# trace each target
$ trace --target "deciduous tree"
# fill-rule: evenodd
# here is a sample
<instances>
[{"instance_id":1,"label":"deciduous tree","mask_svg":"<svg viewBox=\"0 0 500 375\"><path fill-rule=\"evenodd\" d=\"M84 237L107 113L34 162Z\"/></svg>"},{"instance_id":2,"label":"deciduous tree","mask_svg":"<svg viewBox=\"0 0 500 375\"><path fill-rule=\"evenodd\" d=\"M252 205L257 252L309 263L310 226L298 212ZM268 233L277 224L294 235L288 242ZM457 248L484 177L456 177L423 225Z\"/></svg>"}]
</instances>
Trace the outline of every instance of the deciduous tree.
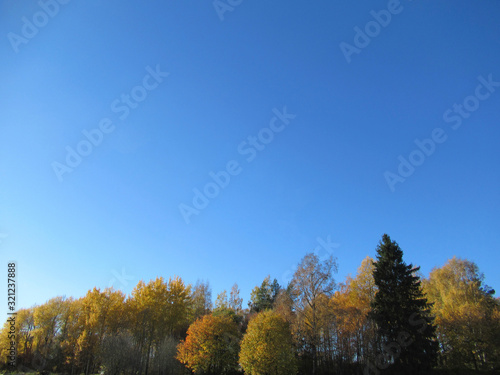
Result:
<instances>
[{"instance_id":1,"label":"deciduous tree","mask_svg":"<svg viewBox=\"0 0 500 375\"><path fill-rule=\"evenodd\" d=\"M211 289L208 282L198 281L192 289L191 297L192 305L192 317L191 322L195 321L195 320L204 315L210 314L212 310L212 294Z\"/></svg>"},{"instance_id":2,"label":"deciduous tree","mask_svg":"<svg viewBox=\"0 0 500 375\"><path fill-rule=\"evenodd\" d=\"M253 375L262 375L266 374L281 375L294 375L297 371L297 366L290 327L289 323L281 316L277 313L271 310L267 310L257 314L250 322L241 344L240 359L240 363L245 373Z\"/></svg>"},{"instance_id":3,"label":"deciduous tree","mask_svg":"<svg viewBox=\"0 0 500 375\"><path fill-rule=\"evenodd\" d=\"M312 372L316 374L317 362L317 349L320 343L321 335L320 315L319 310L324 297L330 298L333 293L336 285L333 275L337 270L337 262L331 254L325 261L320 261L317 255L313 253L309 253L303 258L294 274L292 281L296 297L296 309L299 323L302 327L302 333L306 345L311 352L312 362Z\"/></svg>"},{"instance_id":4,"label":"deciduous tree","mask_svg":"<svg viewBox=\"0 0 500 375\"><path fill-rule=\"evenodd\" d=\"M149 370L150 359L159 351L159 347L167 336L180 337L188 325L189 313L192 309L190 296L191 292L190 286L186 286L180 277L170 278L167 284L161 276L151 281L147 284L142 281L139 282L132 292L132 298L130 301L130 307L133 325L133 334L139 346L139 351L144 359L143 369L147 375Z\"/></svg>"},{"instance_id":5,"label":"deciduous tree","mask_svg":"<svg viewBox=\"0 0 500 375\"><path fill-rule=\"evenodd\" d=\"M3 364L10 362L9 356L11 349L11 343L14 343L15 350L16 350L18 363L26 365L31 364L33 357L33 350L34 332L36 328L33 313L34 315L34 308L30 308L26 309L20 309L14 319L11 317L5 322L1 331L0 332L0 363ZM13 328L15 332L11 332Z\"/></svg>"},{"instance_id":6,"label":"deciduous tree","mask_svg":"<svg viewBox=\"0 0 500 375\"><path fill-rule=\"evenodd\" d=\"M229 308L230 308L234 311L236 315L239 315L242 311L242 304L243 300L240 296L240 290L237 283L236 283L232 286L229 298Z\"/></svg>"},{"instance_id":7,"label":"deciduous tree","mask_svg":"<svg viewBox=\"0 0 500 375\"><path fill-rule=\"evenodd\" d=\"M239 338L238 328L233 319L228 316L222 315L206 315L193 323L188 330L186 340L181 342L178 347L177 359L187 367L197 374L230 374L237 370L238 366Z\"/></svg>"},{"instance_id":8,"label":"deciduous tree","mask_svg":"<svg viewBox=\"0 0 500 375\"><path fill-rule=\"evenodd\" d=\"M85 297L81 300L80 305L79 326L81 330L76 343L76 356L77 362L84 367L84 371L87 375L93 372L99 367L102 357L102 345L104 337L109 334L117 334L122 319L125 295L121 292L108 288L101 292L97 287L92 290L88 292Z\"/></svg>"},{"instance_id":9,"label":"deciduous tree","mask_svg":"<svg viewBox=\"0 0 500 375\"><path fill-rule=\"evenodd\" d=\"M423 283L430 299L434 304L432 310L436 317L438 338L441 345L441 357L444 365L453 368L468 368L478 370L484 370L491 369L500 359L500 304L493 297L494 291L484 284L484 276L480 273L477 265L471 261L454 257L447 262L443 267L432 269L428 280Z\"/></svg>"},{"instance_id":10,"label":"deciduous tree","mask_svg":"<svg viewBox=\"0 0 500 375\"><path fill-rule=\"evenodd\" d=\"M371 302L373 302L376 290L373 274L374 267L372 258L366 257L362 262L356 274L355 278L347 277L345 282L340 285L340 290L336 292L332 299L332 303L329 310L333 316L335 322L336 336L337 362L341 367L357 365L361 367L366 365L369 357L374 351L374 345L375 333L374 326L368 318L368 314L371 308Z\"/></svg>"}]
</instances>

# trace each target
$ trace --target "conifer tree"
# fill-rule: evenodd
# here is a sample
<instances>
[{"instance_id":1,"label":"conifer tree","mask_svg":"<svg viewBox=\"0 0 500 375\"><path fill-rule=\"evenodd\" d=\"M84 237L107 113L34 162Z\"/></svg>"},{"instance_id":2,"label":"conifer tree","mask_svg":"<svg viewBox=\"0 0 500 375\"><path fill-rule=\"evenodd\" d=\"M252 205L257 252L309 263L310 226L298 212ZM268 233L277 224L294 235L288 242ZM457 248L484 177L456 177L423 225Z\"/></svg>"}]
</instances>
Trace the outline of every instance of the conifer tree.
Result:
<instances>
[{"instance_id":1,"label":"conifer tree","mask_svg":"<svg viewBox=\"0 0 500 375\"><path fill-rule=\"evenodd\" d=\"M370 316L377 325L380 347L380 351L375 360L377 371L387 369L385 373L410 374L427 374L436 362L438 345L435 338L435 332L436 328L430 315L430 307L431 307L422 291L420 279L416 272L420 269L411 264L407 265L403 260L403 252L397 243L391 240L385 233L377 249L377 260L374 264L374 280L378 290L372 305Z\"/></svg>"}]
</instances>

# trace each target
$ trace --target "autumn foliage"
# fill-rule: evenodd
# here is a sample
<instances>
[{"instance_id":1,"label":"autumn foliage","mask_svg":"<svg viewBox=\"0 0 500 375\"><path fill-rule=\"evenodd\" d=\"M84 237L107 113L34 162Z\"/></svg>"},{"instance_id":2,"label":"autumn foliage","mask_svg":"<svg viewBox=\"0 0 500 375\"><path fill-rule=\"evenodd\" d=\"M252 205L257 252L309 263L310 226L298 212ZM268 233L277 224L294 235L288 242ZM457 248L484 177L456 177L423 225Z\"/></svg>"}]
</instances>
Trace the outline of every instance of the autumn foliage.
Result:
<instances>
[{"instance_id":1,"label":"autumn foliage","mask_svg":"<svg viewBox=\"0 0 500 375\"><path fill-rule=\"evenodd\" d=\"M436 318L437 332L442 350L441 360L443 365L454 368L467 368L477 370L487 370L491 368L491 364L500 361L500 311L498 301L493 298L494 291L483 284L484 277L479 271L477 266L472 262L454 257L447 262L443 267L432 271L429 278L424 284L425 289L429 298L433 303L433 312Z\"/></svg>"},{"instance_id":2,"label":"autumn foliage","mask_svg":"<svg viewBox=\"0 0 500 375\"><path fill-rule=\"evenodd\" d=\"M230 317L221 315L217 316L211 315L206 315L193 323L188 329L186 340L180 343L178 347L178 352L177 359L187 367L197 374L229 374L233 373L238 369L239 333L237 325Z\"/></svg>"},{"instance_id":3,"label":"autumn foliage","mask_svg":"<svg viewBox=\"0 0 500 375\"><path fill-rule=\"evenodd\" d=\"M251 320L241 345L240 359L240 363L245 373L253 375L273 374L278 375L294 375L297 371L297 365L293 345L293 341L289 323L281 316L277 313L271 310L267 310L259 313Z\"/></svg>"},{"instance_id":4,"label":"autumn foliage","mask_svg":"<svg viewBox=\"0 0 500 375\"><path fill-rule=\"evenodd\" d=\"M472 261L452 257L443 267L433 269L427 279L419 275L416 268L404 263L402 251L387 238L383 237L384 255L379 251L377 260L367 257L362 261L357 273L341 282L334 280L338 262L331 256L319 258L316 253L307 254L298 265L289 284L284 286L268 276L252 290L247 308L243 307L238 285L218 293L214 303L208 282L198 282L194 285L187 284L179 277L139 281L129 296L118 290L94 288L81 298L56 297L41 305L19 310L15 320L16 336L14 342L9 336L9 322L5 323L0 333L0 367L9 371L7 356L13 344L17 353L17 371L42 373L134 375L219 374L366 374L388 374L391 370L429 367L425 373L493 373L500 368L500 300L494 297L494 290L484 284L484 277ZM437 364L430 370L434 357L427 355L437 347Z\"/></svg>"}]
</instances>

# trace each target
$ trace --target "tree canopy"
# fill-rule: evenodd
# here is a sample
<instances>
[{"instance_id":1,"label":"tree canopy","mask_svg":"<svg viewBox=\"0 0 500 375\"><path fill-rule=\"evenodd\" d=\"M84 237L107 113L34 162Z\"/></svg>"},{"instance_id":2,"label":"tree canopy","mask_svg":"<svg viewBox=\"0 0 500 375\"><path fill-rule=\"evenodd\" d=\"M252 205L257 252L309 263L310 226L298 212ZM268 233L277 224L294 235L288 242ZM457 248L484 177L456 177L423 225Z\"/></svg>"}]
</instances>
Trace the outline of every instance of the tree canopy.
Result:
<instances>
[{"instance_id":1,"label":"tree canopy","mask_svg":"<svg viewBox=\"0 0 500 375\"><path fill-rule=\"evenodd\" d=\"M441 267L433 269L426 280L419 272L419 268L405 262L400 246L384 234L376 250L376 259L365 257L355 275L336 282L337 260L332 256L319 258L315 253L307 253L296 267L291 282L284 287L269 275L251 291L248 308L243 308L243 298L237 283L218 293L214 302L208 281L197 281L193 287L177 276L138 282L129 295L111 288L93 288L80 298L55 297L43 304L19 310L14 321L6 321L0 332L0 370L12 371L8 358L13 351L17 357L15 372L122 375L180 375L192 372L199 374L387 374L431 374L433 370L472 374L496 371L500 365L500 302L493 289L485 285L483 276L474 262L454 257Z\"/></svg>"},{"instance_id":2,"label":"tree canopy","mask_svg":"<svg viewBox=\"0 0 500 375\"><path fill-rule=\"evenodd\" d=\"M293 345L293 341L289 323L281 316L277 313L271 310L267 310L259 313L250 321L248 328L241 344L240 359L240 363L246 374L257 375L271 374L280 375L294 375L297 371L297 365Z\"/></svg>"},{"instance_id":3,"label":"tree canopy","mask_svg":"<svg viewBox=\"0 0 500 375\"><path fill-rule=\"evenodd\" d=\"M491 370L494 363L499 363L500 359L499 343L500 339L500 302L493 297L494 291L484 284L484 276L480 273L476 264L470 261L453 257L443 267L432 269L429 278L424 284L429 299L433 304L432 312L436 317L438 339L441 344L441 358L443 362L451 367L481 370Z\"/></svg>"},{"instance_id":4,"label":"tree canopy","mask_svg":"<svg viewBox=\"0 0 500 375\"><path fill-rule=\"evenodd\" d=\"M197 374L230 374L236 371L238 367L239 337L238 328L234 320L227 316L221 315L217 316L211 315L206 315L193 323L188 329L186 340L181 342L178 348L178 352L177 359Z\"/></svg>"}]
</instances>

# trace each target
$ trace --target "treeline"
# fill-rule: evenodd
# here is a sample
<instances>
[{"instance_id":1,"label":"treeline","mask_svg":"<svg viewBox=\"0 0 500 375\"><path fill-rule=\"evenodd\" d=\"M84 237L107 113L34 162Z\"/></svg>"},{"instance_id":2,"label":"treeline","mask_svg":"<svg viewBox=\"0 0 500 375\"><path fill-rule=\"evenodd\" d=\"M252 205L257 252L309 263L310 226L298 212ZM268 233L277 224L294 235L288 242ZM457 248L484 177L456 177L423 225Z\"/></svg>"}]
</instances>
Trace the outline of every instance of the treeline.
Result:
<instances>
[{"instance_id":1,"label":"treeline","mask_svg":"<svg viewBox=\"0 0 500 375\"><path fill-rule=\"evenodd\" d=\"M15 326L15 338L11 334L10 322L6 322L0 334L0 364L5 370L32 371L43 373L134 375L216 374L407 374L497 372L500 368L500 301L492 289L484 285L484 279L474 262L453 257L443 267L434 269L426 279L419 275L418 268L403 262L403 251L385 234L377 248L377 259L364 258L355 276L337 285L334 276L338 267L333 256L321 260L315 253L307 254L298 265L291 282L286 287L268 277L252 290L248 307L244 309L237 284L228 291L218 293L213 306L210 286L206 281L187 286L179 276L166 280L160 277L147 283L140 281L128 297L118 290L95 288L79 299L56 297L42 305L18 311ZM17 358L16 368L8 367L13 345Z\"/></svg>"}]
</instances>

